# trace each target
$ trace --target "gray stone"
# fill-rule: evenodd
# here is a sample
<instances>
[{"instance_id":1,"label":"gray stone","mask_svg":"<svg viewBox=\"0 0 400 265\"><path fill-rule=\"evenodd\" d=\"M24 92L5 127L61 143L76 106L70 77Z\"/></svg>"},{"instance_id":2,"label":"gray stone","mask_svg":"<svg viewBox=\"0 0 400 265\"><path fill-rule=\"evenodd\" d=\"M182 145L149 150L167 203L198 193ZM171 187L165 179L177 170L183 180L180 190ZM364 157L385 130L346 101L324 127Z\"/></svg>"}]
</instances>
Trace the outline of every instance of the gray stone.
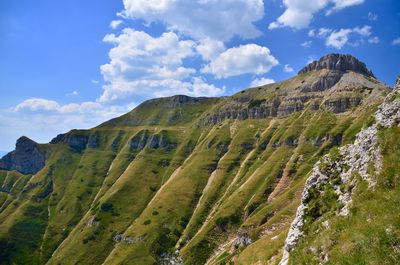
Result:
<instances>
[{"instance_id":1,"label":"gray stone","mask_svg":"<svg viewBox=\"0 0 400 265\"><path fill-rule=\"evenodd\" d=\"M16 146L15 150L7 154L7 155L0 159L0 169L9 170L16 170L24 174L35 174L45 166L46 154L44 150L40 148L38 144L32 140L24 136L17 140Z\"/></svg>"},{"instance_id":2,"label":"gray stone","mask_svg":"<svg viewBox=\"0 0 400 265\"><path fill-rule=\"evenodd\" d=\"M311 63L299 71L299 74L303 74L312 71L324 69L340 71L342 72L351 71L362 74L368 76L375 77L372 72L368 69L364 63L360 61L356 58L350 55L337 54L334 53L326 55L319 60Z\"/></svg>"}]
</instances>

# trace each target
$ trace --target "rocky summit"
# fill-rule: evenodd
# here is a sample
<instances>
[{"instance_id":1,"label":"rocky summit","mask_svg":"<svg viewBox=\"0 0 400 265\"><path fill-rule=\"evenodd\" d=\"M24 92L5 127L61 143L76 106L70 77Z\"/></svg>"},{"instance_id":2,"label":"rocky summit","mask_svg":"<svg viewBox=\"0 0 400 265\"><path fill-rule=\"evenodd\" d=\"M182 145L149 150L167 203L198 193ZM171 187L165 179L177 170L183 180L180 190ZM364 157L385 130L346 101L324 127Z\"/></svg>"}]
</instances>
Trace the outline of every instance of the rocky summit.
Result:
<instances>
[{"instance_id":1,"label":"rocky summit","mask_svg":"<svg viewBox=\"0 0 400 265\"><path fill-rule=\"evenodd\" d=\"M329 54L316 61L311 63L299 71L299 74L301 74L313 71L324 69L335 71L344 72L350 71L362 74L366 76L370 76L375 78L371 70L368 69L364 63L360 61L356 58L351 55L335 54Z\"/></svg>"},{"instance_id":2,"label":"rocky summit","mask_svg":"<svg viewBox=\"0 0 400 265\"><path fill-rule=\"evenodd\" d=\"M330 54L306 66L294 77L284 81L243 90L229 97L213 98L197 98L181 95L155 99L144 102L128 113L88 130L75 130L56 136L49 144L39 144L25 137L18 139L15 150L0 159L0 264L246 264L397 264L400 259L400 220L398 215L400 158L400 81L393 90L380 82L363 62L350 55Z\"/></svg>"}]
</instances>

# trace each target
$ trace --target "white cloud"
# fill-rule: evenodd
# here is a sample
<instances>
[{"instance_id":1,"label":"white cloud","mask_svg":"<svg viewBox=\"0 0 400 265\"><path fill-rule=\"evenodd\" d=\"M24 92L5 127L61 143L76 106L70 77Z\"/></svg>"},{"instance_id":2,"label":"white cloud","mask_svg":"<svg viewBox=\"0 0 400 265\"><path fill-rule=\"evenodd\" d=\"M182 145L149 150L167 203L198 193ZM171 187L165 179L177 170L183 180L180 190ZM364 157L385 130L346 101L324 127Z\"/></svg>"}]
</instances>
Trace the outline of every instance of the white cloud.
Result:
<instances>
[{"instance_id":1,"label":"white cloud","mask_svg":"<svg viewBox=\"0 0 400 265\"><path fill-rule=\"evenodd\" d=\"M285 64L284 67L283 71L286 73L290 73L295 71L294 70L289 64Z\"/></svg>"},{"instance_id":2,"label":"white cloud","mask_svg":"<svg viewBox=\"0 0 400 265\"><path fill-rule=\"evenodd\" d=\"M165 32L159 38L154 38L146 33L141 31L136 31L130 28L125 28L122 34L118 35L111 34L104 36L104 41L116 45L110 50L109 55L111 61L107 64L101 66L101 71L106 82L111 82L123 77L124 78L133 79L145 77L149 79L154 79L176 78L181 79L195 72L193 68L186 68L182 66L184 59L194 55L195 42L188 40L179 40L179 38L174 32Z\"/></svg>"},{"instance_id":3,"label":"white cloud","mask_svg":"<svg viewBox=\"0 0 400 265\"><path fill-rule=\"evenodd\" d=\"M31 98L23 101L16 106L13 111L16 113L40 113L44 114L48 113L67 114L94 114L104 116L114 116L117 114L121 113L121 110L126 110L126 107L116 106L105 106L97 102L90 102L92 101L84 102L79 104L75 103L71 103L63 105L58 103L57 101L40 98Z\"/></svg>"},{"instance_id":4,"label":"white cloud","mask_svg":"<svg viewBox=\"0 0 400 265\"><path fill-rule=\"evenodd\" d=\"M392 41L392 45L400 45L400 37L397 38Z\"/></svg>"},{"instance_id":5,"label":"white cloud","mask_svg":"<svg viewBox=\"0 0 400 265\"><path fill-rule=\"evenodd\" d=\"M237 35L244 38L254 38L262 33L252 24L262 19L264 15L264 4L262 0L201 0L197 1L177 0L123 0L125 9L119 15L125 18L142 19L148 23L160 21L166 24L169 29L175 30L188 35L198 40L209 38L222 41L226 41Z\"/></svg>"},{"instance_id":6,"label":"white cloud","mask_svg":"<svg viewBox=\"0 0 400 265\"><path fill-rule=\"evenodd\" d=\"M378 19L378 15L371 12L369 12L368 15L368 19L371 21L376 21Z\"/></svg>"},{"instance_id":7,"label":"white cloud","mask_svg":"<svg viewBox=\"0 0 400 265\"><path fill-rule=\"evenodd\" d=\"M334 30L331 29L322 27L323 28L321 28L317 30L318 29L313 29L309 30L308 35L310 37L325 37Z\"/></svg>"},{"instance_id":8,"label":"white cloud","mask_svg":"<svg viewBox=\"0 0 400 265\"><path fill-rule=\"evenodd\" d=\"M331 0L331 1L334 5L332 8L327 11L328 16L330 13L341 10L348 7L361 4L365 2L365 0Z\"/></svg>"},{"instance_id":9,"label":"white cloud","mask_svg":"<svg viewBox=\"0 0 400 265\"><path fill-rule=\"evenodd\" d=\"M269 28L270 30L283 27L290 27L295 29L299 29L306 28L310 23L313 18L314 14L327 8L326 14L328 15L333 12L338 11L351 6L361 4L366 0L316 0L312 1L308 0L283 0L283 3L286 9L282 15L274 22L270 23Z\"/></svg>"},{"instance_id":10,"label":"white cloud","mask_svg":"<svg viewBox=\"0 0 400 265\"><path fill-rule=\"evenodd\" d=\"M204 60L208 61L216 58L221 52L225 50L225 47L223 42L214 40L208 38L203 40L197 45L196 50L202 57Z\"/></svg>"},{"instance_id":11,"label":"white cloud","mask_svg":"<svg viewBox=\"0 0 400 265\"><path fill-rule=\"evenodd\" d=\"M72 92L65 95L68 97L78 96L80 94L76 91L72 91Z\"/></svg>"},{"instance_id":12,"label":"white cloud","mask_svg":"<svg viewBox=\"0 0 400 265\"><path fill-rule=\"evenodd\" d=\"M380 41L379 37L375 36L376 37L372 37L368 39L368 42L372 44L376 44L380 42Z\"/></svg>"},{"instance_id":13,"label":"white cloud","mask_svg":"<svg viewBox=\"0 0 400 265\"><path fill-rule=\"evenodd\" d=\"M326 28L320 28L318 31L318 36L321 37L325 37L331 33L332 31L332 29Z\"/></svg>"},{"instance_id":14,"label":"white cloud","mask_svg":"<svg viewBox=\"0 0 400 265\"><path fill-rule=\"evenodd\" d=\"M275 83L275 80L268 78L257 78L259 79L255 79L251 82L250 86L252 87L256 87L265 85Z\"/></svg>"},{"instance_id":15,"label":"white cloud","mask_svg":"<svg viewBox=\"0 0 400 265\"><path fill-rule=\"evenodd\" d=\"M333 47L337 49L341 49L344 45L350 45L354 47L361 45L367 42L371 44L376 44L380 42L379 37L375 36L372 36L372 28L369 26L358 27L360 26L352 28L344 28L339 30L335 30L327 28L313 29L309 31L308 36L312 38L319 38L325 40L325 45L329 47Z\"/></svg>"},{"instance_id":16,"label":"white cloud","mask_svg":"<svg viewBox=\"0 0 400 265\"><path fill-rule=\"evenodd\" d=\"M202 56L206 58L212 58L223 48L223 44L219 42L208 40L200 43L200 49L195 42L190 40L180 40L176 33L172 32L163 33L160 37L153 37L144 32L125 28L120 35L109 34L103 40L116 46L109 51L110 62L101 66L101 71L105 81L104 91L98 102L106 102L126 98L127 96L138 95L145 97L153 97L159 95L171 95L178 92L196 96L211 95L220 95L224 90L211 85L206 84L205 80L193 78L197 70L183 66L183 60L196 55L196 51L199 51Z\"/></svg>"},{"instance_id":17,"label":"white cloud","mask_svg":"<svg viewBox=\"0 0 400 265\"><path fill-rule=\"evenodd\" d=\"M116 29L124 22L121 20L114 20L110 22L110 27L115 30Z\"/></svg>"},{"instance_id":18,"label":"white cloud","mask_svg":"<svg viewBox=\"0 0 400 265\"><path fill-rule=\"evenodd\" d=\"M91 82L93 84L99 84L99 81L97 80L92 79Z\"/></svg>"},{"instance_id":19,"label":"white cloud","mask_svg":"<svg viewBox=\"0 0 400 265\"><path fill-rule=\"evenodd\" d=\"M311 47L312 42L313 41L310 40L306 41L300 44L302 47L307 48Z\"/></svg>"},{"instance_id":20,"label":"white cloud","mask_svg":"<svg viewBox=\"0 0 400 265\"><path fill-rule=\"evenodd\" d=\"M371 36L371 27L369 26L365 26L363 27L357 27L349 29L341 29L337 31L332 31L327 37L325 42L326 46L328 46L333 47L337 49L341 49L344 45L349 44L353 46L358 46L364 43L365 43L365 38ZM375 37L371 37L372 42L369 43L377 43L374 41L376 41ZM353 38L352 42L349 38Z\"/></svg>"},{"instance_id":21,"label":"white cloud","mask_svg":"<svg viewBox=\"0 0 400 265\"><path fill-rule=\"evenodd\" d=\"M222 53L202 69L202 73L209 73L215 75L218 79L223 78L245 74L263 74L268 72L273 67L279 63L277 59L271 55L270 51L267 47L263 47L255 44L249 44L231 48Z\"/></svg>"},{"instance_id":22,"label":"white cloud","mask_svg":"<svg viewBox=\"0 0 400 265\"><path fill-rule=\"evenodd\" d=\"M22 110L37 111L56 111L58 110L60 106L56 101L39 98L32 98L24 101L17 105L14 109L15 112L22 111Z\"/></svg>"},{"instance_id":23,"label":"white cloud","mask_svg":"<svg viewBox=\"0 0 400 265\"><path fill-rule=\"evenodd\" d=\"M349 34L353 32L351 29L341 29L341 30L333 32L326 40L326 46L330 46L336 48L336 49L340 49L348 42L349 38Z\"/></svg>"}]
</instances>

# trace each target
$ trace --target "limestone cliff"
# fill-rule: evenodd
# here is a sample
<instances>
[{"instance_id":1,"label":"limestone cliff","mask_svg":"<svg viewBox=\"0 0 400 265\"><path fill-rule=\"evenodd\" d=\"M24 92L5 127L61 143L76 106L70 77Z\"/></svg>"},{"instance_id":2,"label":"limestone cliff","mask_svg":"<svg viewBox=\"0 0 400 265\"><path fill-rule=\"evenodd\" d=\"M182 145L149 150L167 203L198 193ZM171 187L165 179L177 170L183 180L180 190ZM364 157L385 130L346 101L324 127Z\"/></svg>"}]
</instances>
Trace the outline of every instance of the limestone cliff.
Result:
<instances>
[{"instance_id":1,"label":"limestone cliff","mask_svg":"<svg viewBox=\"0 0 400 265\"><path fill-rule=\"evenodd\" d=\"M46 153L41 149L37 143L28 138L23 136L17 140L16 146L15 150L9 153L0 159L0 169L9 170L16 170L24 174L33 174L37 172L44 167L45 163Z\"/></svg>"}]
</instances>

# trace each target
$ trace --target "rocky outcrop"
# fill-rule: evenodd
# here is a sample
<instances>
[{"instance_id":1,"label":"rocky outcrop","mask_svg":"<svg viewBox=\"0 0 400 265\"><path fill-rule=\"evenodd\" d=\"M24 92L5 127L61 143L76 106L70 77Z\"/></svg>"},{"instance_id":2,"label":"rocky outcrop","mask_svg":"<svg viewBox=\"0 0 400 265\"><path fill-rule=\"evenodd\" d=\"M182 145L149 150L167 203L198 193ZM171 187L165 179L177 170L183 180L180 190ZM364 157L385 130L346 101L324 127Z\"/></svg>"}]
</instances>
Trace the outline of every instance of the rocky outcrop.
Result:
<instances>
[{"instance_id":1,"label":"rocky outcrop","mask_svg":"<svg viewBox=\"0 0 400 265\"><path fill-rule=\"evenodd\" d=\"M349 109L357 107L361 102L361 98L355 97L341 97L343 98L334 99L330 99L324 102L325 107L329 110L335 113L342 113L348 111Z\"/></svg>"},{"instance_id":2,"label":"rocky outcrop","mask_svg":"<svg viewBox=\"0 0 400 265\"><path fill-rule=\"evenodd\" d=\"M343 73L338 71L330 71L325 75L320 77L310 84L308 86L308 84L301 86L301 92L305 93L309 92L313 92L324 91L334 86L341 78Z\"/></svg>"},{"instance_id":3,"label":"rocky outcrop","mask_svg":"<svg viewBox=\"0 0 400 265\"><path fill-rule=\"evenodd\" d=\"M357 179L354 174L358 175L368 183L370 187L375 186L375 181L368 170L372 164L374 169L379 172L382 166L380 150L378 143L378 127L381 126L387 128L400 125L400 85L397 81L397 87L388 95L375 114L375 123L367 128L363 129L357 134L355 143L341 147L336 157L329 155L324 156L314 167L309 178L307 180L302 195L301 203L297 210L296 215L290 227L284 246L282 259L279 264L284 265L288 264L289 258L289 254L296 246L301 236L303 236L303 227L305 224L305 217L309 212L309 202L311 197L316 193L320 195L324 193L324 188L328 185L334 188L334 191L341 206L338 212L339 215L348 215L350 204L352 200L352 193L357 183Z\"/></svg>"},{"instance_id":4,"label":"rocky outcrop","mask_svg":"<svg viewBox=\"0 0 400 265\"><path fill-rule=\"evenodd\" d=\"M234 248L243 248L251 244L252 242L251 238L249 236L246 232L243 232L239 231L236 239L233 243Z\"/></svg>"},{"instance_id":5,"label":"rocky outcrop","mask_svg":"<svg viewBox=\"0 0 400 265\"><path fill-rule=\"evenodd\" d=\"M183 265L183 261L180 255L179 251L175 251L177 252L173 254L169 253L162 253L159 258L159 263L157 264L166 265Z\"/></svg>"},{"instance_id":6,"label":"rocky outcrop","mask_svg":"<svg viewBox=\"0 0 400 265\"><path fill-rule=\"evenodd\" d=\"M56 137L50 141L50 145L51 144L65 143L66 144L76 151L80 152L86 148L90 137L78 131L72 131L70 132L65 134L61 134ZM94 144L94 140L92 140L92 144Z\"/></svg>"},{"instance_id":7,"label":"rocky outcrop","mask_svg":"<svg viewBox=\"0 0 400 265\"><path fill-rule=\"evenodd\" d=\"M114 242L119 243L132 244L140 242L141 242L145 239L143 237L131 238L133 237L126 236L122 234L116 233L113 238Z\"/></svg>"},{"instance_id":8,"label":"rocky outcrop","mask_svg":"<svg viewBox=\"0 0 400 265\"><path fill-rule=\"evenodd\" d=\"M100 146L100 142L99 135L96 133L93 134L89 136L91 137L88 138L87 147L90 148L98 148Z\"/></svg>"},{"instance_id":9,"label":"rocky outcrop","mask_svg":"<svg viewBox=\"0 0 400 265\"><path fill-rule=\"evenodd\" d=\"M270 102L263 102L258 106L254 107L250 107L252 101L248 99L248 102L241 102L238 100L237 102L233 102L223 108L217 112L210 115L201 120L201 126L207 126L219 123L225 120L230 119L246 120L247 119L264 119L270 117L281 117L289 115L294 112L300 111L304 109L305 105L302 99L291 99L286 101L282 105L282 98L277 97Z\"/></svg>"},{"instance_id":10,"label":"rocky outcrop","mask_svg":"<svg viewBox=\"0 0 400 265\"><path fill-rule=\"evenodd\" d=\"M131 150L142 150L146 145L150 136L150 132L146 130L147 131L142 131L135 135L130 141L130 146Z\"/></svg>"},{"instance_id":11,"label":"rocky outcrop","mask_svg":"<svg viewBox=\"0 0 400 265\"><path fill-rule=\"evenodd\" d=\"M0 160L0 169L9 170L15 170L20 172L24 174L35 174L45 166L46 154L44 150L40 148L38 144L32 140L24 136L17 140L16 146L15 150L9 153Z\"/></svg>"},{"instance_id":12,"label":"rocky outcrop","mask_svg":"<svg viewBox=\"0 0 400 265\"><path fill-rule=\"evenodd\" d=\"M366 76L375 77L371 71L366 67L365 63L361 62L356 58L350 55L336 54L335 53L324 56L319 60L311 63L302 69L300 70L298 74L302 74L318 70L325 69L343 72L351 71L362 74Z\"/></svg>"},{"instance_id":13,"label":"rocky outcrop","mask_svg":"<svg viewBox=\"0 0 400 265\"><path fill-rule=\"evenodd\" d=\"M152 149L164 148L168 150L170 150L176 147L177 143L174 142L169 139L168 134L166 131L161 131L161 132L157 134L151 135L150 131L146 130L147 131L141 131L131 138L130 142L130 146L131 150L135 151L144 149L146 147Z\"/></svg>"},{"instance_id":14,"label":"rocky outcrop","mask_svg":"<svg viewBox=\"0 0 400 265\"><path fill-rule=\"evenodd\" d=\"M149 146L149 148L153 149L164 148L168 150L174 149L177 145L176 143L171 141L168 137L168 136L167 132L163 131L158 134L154 135L153 136L150 141Z\"/></svg>"}]
</instances>

